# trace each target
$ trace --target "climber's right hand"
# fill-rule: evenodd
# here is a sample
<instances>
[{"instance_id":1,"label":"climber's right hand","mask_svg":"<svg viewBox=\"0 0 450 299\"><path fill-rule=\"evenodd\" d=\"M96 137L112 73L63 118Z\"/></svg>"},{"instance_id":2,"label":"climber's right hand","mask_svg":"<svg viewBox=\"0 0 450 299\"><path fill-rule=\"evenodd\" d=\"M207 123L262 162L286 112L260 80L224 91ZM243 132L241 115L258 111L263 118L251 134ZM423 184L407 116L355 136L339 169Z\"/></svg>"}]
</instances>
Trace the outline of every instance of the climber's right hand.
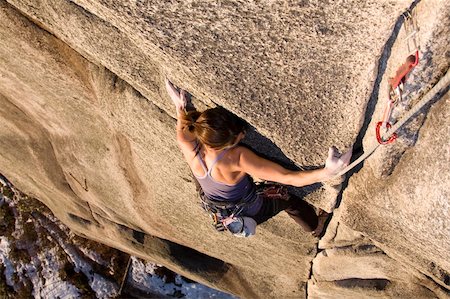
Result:
<instances>
[{"instance_id":1,"label":"climber's right hand","mask_svg":"<svg viewBox=\"0 0 450 299\"><path fill-rule=\"evenodd\" d=\"M342 154L340 154L338 150L334 147L330 147L328 152L328 156L325 163L325 169L331 174L329 175L334 175L338 173L349 164L352 154L352 149L351 149L346 152Z\"/></svg>"}]
</instances>

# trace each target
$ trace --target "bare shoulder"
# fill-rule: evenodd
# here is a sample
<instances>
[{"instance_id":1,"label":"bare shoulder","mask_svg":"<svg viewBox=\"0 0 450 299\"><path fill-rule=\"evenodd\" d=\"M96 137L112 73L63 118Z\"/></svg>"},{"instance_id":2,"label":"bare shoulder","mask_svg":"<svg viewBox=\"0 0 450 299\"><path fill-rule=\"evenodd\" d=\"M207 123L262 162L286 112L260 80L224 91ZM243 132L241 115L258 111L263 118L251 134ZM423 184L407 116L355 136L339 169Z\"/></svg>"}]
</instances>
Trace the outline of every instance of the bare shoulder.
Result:
<instances>
[{"instance_id":1,"label":"bare shoulder","mask_svg":"<svg viewBox=\"0 0 450 299\"><path fill-rule=\"evenodd\" d=\"M241 163L242 157L246 155L246 153L251 152L253 152L251 150L244 146L238 145L230 149L223 159L221 164L230 171L235 172L241 172L242 170Z\"/></svg>"},{"instance_id":2,"label":"bare shoulder","mask_svg":"<svg viewBox=\"0 0 450 299\"><path fill-rule=\"evenodd\" d=\"M238 151L239 156L238 165L241 171L247 172L251 174L255 174L258 173L258 177L261 177L261 172L268 171L268 172L275 171L284 171L282 166L259 155L252 150L248 148L243 146Z\"/></svg>"},{"instance_id":3,"label":"bare shoulder","mask_svg":"<svg viewBox=\"0 0 450 299\"><path fill-rule=\"evenodd\" d=\"M239 167L243 165L241 164L246 162L245 161L253 160L259 158L259 156L253 151L247 147L245 146L238 146L233 149L232 155L233 154L234 159Z\"/></svg>"},{"instance_id":4,"label":"bare shoulder","mask_svg":"<svg viewBox=\"0 0 450 299\"><path fill-rule=\"evenodd\" d=\"M245 146L240 145L233 147L230 151L230 156L231 156L238 159L243 155L250 153L252 153L254 152Z\"/></svg>"},{"instance_id":5,"label":"bare shoulder","mask_svg":"<svg viewBox=\"0 0 450 299\"><path fill-rule=\"evenodd\" d=\"M239 145L234 148L235 152L236 155L240 157L245 156L249 156L247 155L253 156L257 156L257 155L254 151L249 148L245 146Z\"/></svg>"}]
</instances>

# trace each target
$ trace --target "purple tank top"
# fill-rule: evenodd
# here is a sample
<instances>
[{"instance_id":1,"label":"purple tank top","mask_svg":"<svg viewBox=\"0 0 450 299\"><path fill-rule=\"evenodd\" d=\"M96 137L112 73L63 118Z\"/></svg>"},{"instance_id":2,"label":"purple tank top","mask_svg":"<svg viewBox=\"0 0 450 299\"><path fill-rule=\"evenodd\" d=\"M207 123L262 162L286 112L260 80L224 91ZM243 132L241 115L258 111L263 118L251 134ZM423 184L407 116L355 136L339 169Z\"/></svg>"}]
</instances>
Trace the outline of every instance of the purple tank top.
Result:
<instances>
[{"instance_id":1,"label":"purple tank top","mask_svg":"<svg viewBox=\"0 0 450 299\"><path fill-rule=\"evenodd\" d=\"M237 202L243 199L246 201L254 201L254 203L244 209L241 215L244 216L253 216L257 214L262 205L262 200L256 193L256 187L249 175L244 176L239 182L233 185L224 184L215 180L211 175L212 170L217 162L221 159L229 149L225 149L218 155L211 165L209 170L199 154L197 156L205 174L202 178L194 174L207 197L213 200L218 201Z\"/></svg>"}]
</instances>

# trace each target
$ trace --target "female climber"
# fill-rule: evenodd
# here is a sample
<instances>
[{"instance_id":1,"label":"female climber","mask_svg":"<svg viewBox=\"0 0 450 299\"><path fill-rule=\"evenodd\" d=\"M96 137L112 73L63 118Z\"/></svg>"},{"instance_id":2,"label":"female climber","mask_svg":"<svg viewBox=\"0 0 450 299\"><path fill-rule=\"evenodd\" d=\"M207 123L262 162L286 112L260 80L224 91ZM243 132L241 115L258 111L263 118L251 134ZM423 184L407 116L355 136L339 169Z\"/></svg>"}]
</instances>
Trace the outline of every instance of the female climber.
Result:
<instances>
[{"instance_id":1,"label":"female climber","mask_svg":"<svg viewBox=\"0 0 450 299\"><path fill-rule=\"evenodd\" d=\"M288 194L285 187L280 185L270 185L263 188L257 188L252 178L300 187L327 180L331 178L347 165L351 157L351 150L340 156L335 149L330 149L324 167L316 170L294 171L286 169L280 165L259 156L248 148L238 143L245 137L246 123L235 115L222 108L214 108L199 112L188 104L187 96L184 90L176 88L167 78L165 83L168 94L175 106L177 118L176 133L177 142L198 183L203 206L212 215L217 230L228 230L236 236L249 236L254 234L256 225L262 223L284 209L304 230L319 236L322 232L323 226L328 214L321 210L317 216L313 207L302 200Z\"/></svg>"}]
</instances>

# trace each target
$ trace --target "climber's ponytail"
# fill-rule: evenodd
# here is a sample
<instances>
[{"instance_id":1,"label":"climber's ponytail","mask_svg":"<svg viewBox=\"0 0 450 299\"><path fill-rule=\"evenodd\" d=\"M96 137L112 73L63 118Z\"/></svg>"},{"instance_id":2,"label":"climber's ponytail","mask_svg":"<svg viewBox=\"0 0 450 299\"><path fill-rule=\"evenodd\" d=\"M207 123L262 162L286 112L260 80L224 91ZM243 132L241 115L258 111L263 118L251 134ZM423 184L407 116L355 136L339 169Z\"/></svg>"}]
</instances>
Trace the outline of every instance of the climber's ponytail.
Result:
<instances>
[{"instance_id":1,"label":"climber's ponytail","mask_svg":"<svg viewBox=\"0 0 450 299\"><path fill-rule=\"evenodd\" d=\"M189 111L184 114L182 114L182 118L185 123L187 127L190 132L195 134L196 132L195 128L196 126L197 121L201 114L201 112L195 111Z\"/></svg>"},{"instance_id":2,"label":"climber's ponytail","mask_svg":"<svg viewBox=\"0 0 450 299\"><path fill-rule=\"evenodd\" d=\"M246 123L235 115L223 108L219 107L215 108L209 109L201 113L196 111L187 112L183 117L190 132L192 132L197 138L200 143L216 149L222 149L234 144L238 135L246 130Z\"/></svg>"}]
</instances>

